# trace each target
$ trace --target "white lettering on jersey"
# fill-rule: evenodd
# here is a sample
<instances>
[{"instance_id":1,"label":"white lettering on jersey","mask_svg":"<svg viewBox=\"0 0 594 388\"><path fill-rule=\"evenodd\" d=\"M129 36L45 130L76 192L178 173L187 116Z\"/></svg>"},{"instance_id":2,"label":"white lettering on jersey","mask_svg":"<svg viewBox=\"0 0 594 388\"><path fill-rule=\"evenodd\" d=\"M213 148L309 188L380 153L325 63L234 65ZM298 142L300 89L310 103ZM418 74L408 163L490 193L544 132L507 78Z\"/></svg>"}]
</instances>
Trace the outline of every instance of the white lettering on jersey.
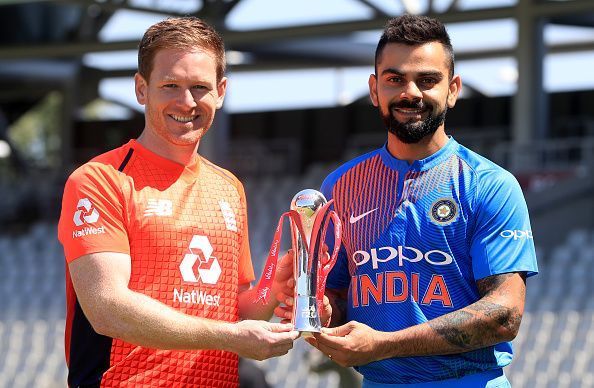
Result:
<instances>
[{"instance_id":1,"label":"white lettering on jersey","mask_svg":"<svg viewBox=\"0 0 594 388\"><path fill-rule=\"evenodd\" d=\"M447 265L453 262L453 259L451 255L445 252L437 250L433 250L423 253L418 248L402 246L395 247L387 246L389 247L372 248L370 252L360 250L353 253L352 259L356 266L360 266L366 263L371 259L373 269L378 269L378 263L383 263L398 258L399 266L403 266L403 261L416 262L424 260L433 265ZM386 254L381 253L383 250Z\"/></svg>"},{"instance_id":2,"label":"white lettering on jersey","mask_svg":"<svg viewBox=\"0 0 594 388\"><path fill-rule=\"evenodd\" d=\"M531 230L503 230L500 234L501 237L506 238L513 238L513 240L524 239L533 239L533 235Z\"/></svg>"},{"instance_id":3,"label":"white lettering on jersey","mask_svg":"<svg viewBox=\"0 0 594 388\"><path fill-rule=\"evenodd\" d=\"M176 302L190 304L204 304L210 306L220 306L220 295L214 295L208 294L201 290L199 291L194 290L190 291L184 291L184 289L179 289L179 291L176 287L173 291L173 300Z\"/></svg>"}]
</instances>

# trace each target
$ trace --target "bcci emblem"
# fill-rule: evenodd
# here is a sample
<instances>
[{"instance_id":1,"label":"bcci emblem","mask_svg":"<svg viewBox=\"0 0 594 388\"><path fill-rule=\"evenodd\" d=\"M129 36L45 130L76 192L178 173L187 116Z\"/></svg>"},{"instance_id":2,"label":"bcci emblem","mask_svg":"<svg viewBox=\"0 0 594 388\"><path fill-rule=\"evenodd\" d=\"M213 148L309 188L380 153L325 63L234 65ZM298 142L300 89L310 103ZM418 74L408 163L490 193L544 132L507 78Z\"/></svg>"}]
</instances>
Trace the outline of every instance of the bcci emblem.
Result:
<instances>
[{"instance_id":1,"label":"bcci emblem","mask_svg":"<svg viewBox=\"0 0 594 388\"><path fill-rule=\"evenodd\" d=\"M441 198L434 202L431 207L430 214L429 214L432 221L440 225L448 225L456 220L458 215L458 207L456 203L450 198Z\"/></svg>"}]
</instances>

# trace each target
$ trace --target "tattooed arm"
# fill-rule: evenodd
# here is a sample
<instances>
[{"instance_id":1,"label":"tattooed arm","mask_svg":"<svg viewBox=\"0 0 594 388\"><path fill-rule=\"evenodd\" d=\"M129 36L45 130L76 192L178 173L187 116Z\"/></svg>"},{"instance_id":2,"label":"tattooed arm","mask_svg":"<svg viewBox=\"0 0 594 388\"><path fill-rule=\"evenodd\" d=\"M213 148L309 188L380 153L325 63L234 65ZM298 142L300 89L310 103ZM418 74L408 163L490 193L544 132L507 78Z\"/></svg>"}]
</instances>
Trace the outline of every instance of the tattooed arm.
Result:
<instances>
[{"instance_id":1,"label":"tattooed arm","mask_svg":"<svg viewBox=\"0 0 594 388\"><path fill-rule=\"evenodd\" d=\"M316 346L323 352L332 356L335 361L344 366L360 365L386 358L451 354L465 352L512 340L517 335L524 309L525 295L525 273L507 273L492 276L479 280L477 284L481 297L478 301L464 308L439 317L425 323L417 325L395 332L381 333L361 323L351 321L340 327L323 330L322 334L316 336L317 340Z\"/></svg>"},{"instance_id":2,"label":"tattooed arm","mask_svg":"<svg viewBox=\"0 0 594 388\"><path fill-rule=\"evenodd\" d=\"M393 333L398 344L397 349L392 349L400 356L448 354L470 351L514 339L518 332L524 309L525 295L525 273L507 273L491 276L480 280L476 283L482 298L478 301L464 308L434 319L424 324L418 325L402 331Z\"/></svg>"},{"instance_id":3,"label":"tattooed arm","mask_svg":"<svg viewBox=\"0 0 594 388\"><path fill-rule=\"evenodd\" d=\"M445 347L452 347L452 352L473 350L506 341L512 341L516 336L519 329L524 309L525 295L525 273L508 273L488 277L477 282L477 286L482 298L476 302L460 310L435 319L427 323L444 342Z\"/></svg>"}]
</instances>

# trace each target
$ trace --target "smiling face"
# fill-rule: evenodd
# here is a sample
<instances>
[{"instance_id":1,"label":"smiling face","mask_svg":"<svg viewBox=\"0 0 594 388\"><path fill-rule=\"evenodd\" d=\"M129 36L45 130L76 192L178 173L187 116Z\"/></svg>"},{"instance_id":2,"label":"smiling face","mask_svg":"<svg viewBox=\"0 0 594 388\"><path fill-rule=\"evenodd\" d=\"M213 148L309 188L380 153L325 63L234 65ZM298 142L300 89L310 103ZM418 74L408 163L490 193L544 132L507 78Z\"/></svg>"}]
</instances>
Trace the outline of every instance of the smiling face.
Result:
<instances>
[{"instance_id":1,"label":"smiling face","mask_svg":"<svg viewBox=\"0 0 594 388\"><path fill-rule=\"evenodd\" d=\"M138 102L145 106L145 128L143 135L148 144L149 148L179 146L191 146L195 148L212 124L216 110L222 106L226 88L226 77L217 82L217 70L214 55L208 51L185 51L177 49L164 49L157 52L154 58L152 70L148 81L138 73L135 76L135 89Z\"/></svg>"},{"instance_id":2,"label":"smiling face","mask_svg":"<svg viewBox=\"0 0 594 388\"><path fill-rule=\"evenodd\" d=\"M444 132L444 122L447 109L454 106L460 90L461 84L459 76L454 76L450 79L450 72L449 57L441 43L434 42L417 45L411 45L395 43L390 43L385 46L376 63L376 74L371 75L369 81L370 95L373 103L379 110L382 118L388 130L404 143L408 144L417 143L422 139L435 133L439 129Z\"/></svg>"}]
</instances>

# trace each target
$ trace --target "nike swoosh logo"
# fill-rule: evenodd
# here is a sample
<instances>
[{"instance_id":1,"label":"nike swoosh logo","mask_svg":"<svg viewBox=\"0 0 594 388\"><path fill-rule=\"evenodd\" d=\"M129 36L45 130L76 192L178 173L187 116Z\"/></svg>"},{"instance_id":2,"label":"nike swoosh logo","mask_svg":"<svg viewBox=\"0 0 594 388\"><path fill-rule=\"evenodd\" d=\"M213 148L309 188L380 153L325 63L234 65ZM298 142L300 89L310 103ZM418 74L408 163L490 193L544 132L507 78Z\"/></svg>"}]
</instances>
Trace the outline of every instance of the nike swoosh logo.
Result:
<instances>
[{"instance_id":1,"label":"nike swoosh logo","mask_svg":"<svg viewBox=\"0 0 594 388\"><path fill-rule=\"evenodd\" d=\"M356 217L351 214L349 221L351 225L357 222L366 216L378 210L378 208L376 208L371 210L357 216Z\"/></svg>"}]
</instances>

